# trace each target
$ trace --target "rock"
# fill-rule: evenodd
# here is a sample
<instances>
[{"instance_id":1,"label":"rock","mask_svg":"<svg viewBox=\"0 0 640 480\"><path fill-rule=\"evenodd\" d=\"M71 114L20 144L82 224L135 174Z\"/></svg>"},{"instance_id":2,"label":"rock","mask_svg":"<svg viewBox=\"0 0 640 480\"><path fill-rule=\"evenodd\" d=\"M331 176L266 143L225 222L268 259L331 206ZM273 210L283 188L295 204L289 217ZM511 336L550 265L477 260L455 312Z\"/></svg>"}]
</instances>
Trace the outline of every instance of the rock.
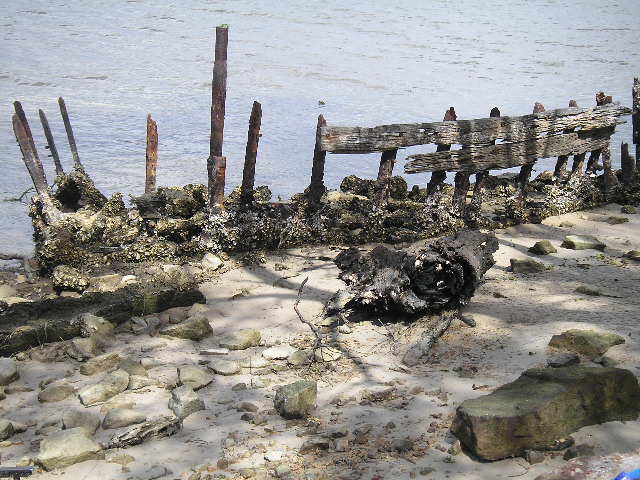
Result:
<instances>
[{"instance_id":1,"label":"rock","mask_svg":"<svg viewBox=\"0 0 640 480\"><path fill-rule=\"evenodd\" d=\"M241 370L240 366L237 362L233 361L223 360L219 359L215 359L207 366L215 373L220 375L229 376L238 374Z\"/></svg>"},{"instance_id":2,"label":"rock","mask_svg":"<svg viewBox=\"0 0 640 480\"><path fill-rule=\"evenodd\" d=\"M590 235L567 235L564 239L561 245L564 248L576 250L593 249L597 250L604 251L607 246L595 237Z\"/></svg>"},{"instance_id":3,"label":"rock","mask_svg":"<svg viewBox=\"0 0 640 480\"><path fill-rule=\"evenodd\" d=\"M3 299L11 297L15 297L17 296L17 292L15 288L9 285L5 284L0 284L0 299Z\"/></svg>"},{"instance_id":4,"label":"rock","mask_svg":"<svg viewBox=\"0 0 640 480\"><path fill-rule=\"evenodd\" d=\"M348 439L344 438L340 438L333 441L333 449L337 452L345 452L349 450L349 443Z\"/></svg>"},{"instance_id":5,"label":"rock","mask_svg":"<svg viewBox=\"0 0 640 480\"><path fill-rule=\"evenodd\" d=\"M397 439L392 442L392 449L399 453L405 453L411 451L414 447L414 442L409 437L401 439Z\"/></svg>"},{"instance_id":6,"label":"rock","mask_svg":"<svg viewBox=\"0 0 640 480\"><path fill-rule=\"evenodd\" d=\"M97 430L101 423L100 418L98 415L88 410L70 410L65 412L62 417L62 424L64 429L82 428L86 431L88 436L92 436Z\"/></svg>"},{"instance_id":7,"label":"rock","mask_svg":"<svg viewBox=\"0 0 640 480\"><path fill-rule=\"evenodd\" d=\"M103 429L112 429L119 428L141 423L147 420L146 416L142 413L133 409L123 408L115 408L108 411L102 423Z\"/></svg>"},{"instance_id":8,"label":"rock","mask_svg":"<svg viewBox=\"0 0 640 480\"><path fill-rule=\"evenodd\" d=\"M236 408L237 411L242 412L258 412L259 409L258 406L253 403L245 401L239 404Z\"/></svg>"},{"instance_id":9,"label":"rock","mask_svg":"<svg viewBox=\"0 0 640 480\"><path fill-rule=\"evenodd\" d=\"M612 216L608 216L605 222L611 225L615 225L627 223L629 222L629 219L625 217Z\"/></svg>"},{"instance_id":10,"label":"rock","mask_svg":"<svg viewBox=\"0 0 640 480\"><path fill-rule=\"evenodd\" d=\"M76 337L71 340L70 347L67 351L68 355L78 361L83 361L99 355L103 350L102 344L94 337L85 338L81 337Z\"/></svg>"},{"instance_id":11,"label":"rock","mask_svg":"<svg viewBox=\"0 0 640 480\"><path fill-rule=\"evenodd\" d=\"M352 329L347 325L343 324L344 325L340 325L337 327L337 331L342 334L348 334L352 333Z\"/></svg>"},{"instance_id":12,"label":"rock","mask_svg":"<svg viewBox=\"0 0 640 480\"><path fill-rule=\"evenodd\" d=\"M190 307L189 308L187 313L187 317L204 316L205 316L209 313L209 309L208 305L201 303L195 303Z\"/></svg>"},{"instance_id":13,"label":"rock","mask_svg":"<svg viewBox=\"0 0 640 480\"><path fill-rule=\"evenodd\" d=\"M123 286L122 281L123 277L118 274L109 274L96 277L89 278L90 286L87 290L89 292L98 292L103 293L108 292L112 292Z\"/></svg>"},{"instance_id":14,"label":"rock","mask_svg":"<svg viewBox=\"0 0 640 480\"><path fill-rule=\"evenodd\" d=\"M65 265L60 265L54 268L51 279L53 288L58 293L64 290L69 291L73 291L81 293L89 287L90 283L89 277L83 274L75 268Z\"/></svg>"},{"instance_id":15,"label":"rock","mask_svg":"<svg viewBox=\"0 0 640 480\"><path fill-rule=\"evenodd\" d=\"M322 347L315 349L314 354L315 359L319 362L323 362L336 361L342 357L342 353L338 350L334 348L330 347Z\"/></svg>"},{"instance_id":16,"label":"rock","mask_svg":"<svg viewBox=\"0 0 640 480\"><path fill-rule=\"evenodd\" d=\"M326 439L320 438L310 438L304 442L300 448L299 453L304 454L309 453L320 450L328 450L330 446L330 441Z\"/></svg>"},{"instance_id":17,"label":"rock","mask_svg":"<svg viewBox=\"0 0 640 480\"><path fill-rule=\"evenodd\" d=\"M129 375L144 376L148 375L146 368L139 362L128 358L124 358L120 360L119 369L126 371Z\"/></svg>"},{"instance_id":18,"label":"rock","mask_svg":"<svg viewBox=\"0 0 640 480\"><path fill-rule=\"evenodd\" d=\"M287 465L281 464L276 467L275 472L276 477L280 478L284 478L288 477L291 473L291 469Z\"/></svg>"},{"instance_id":19,"label":"rock","mask_svg":"<svg viewBox=\"0 0 640 480\"><path fill-rule=\"evenodd\" d=\"M101 405L100 412L102 414L106 414L110 410L116 408L131 408L135 407L136 403L132 401L121 398L115 398Z\"/></svg>"},{"instance_id":20,"label":"rock","mask_svg":"<svg viewBox=\"0 0 640 480\"><path fill-rule=\"evenodd\" d=\"M167 324L177 324L182 322L188 318L188 307L174 307L166 310L160 313L159 316L161 322Z\"/></svg>"},{"instance_id":21,"label":"rock","mask_svg":"<svg viewBox=\"0 0 640 480\"><path fill-rule=\"evenodd\" d=\"M527 462L532 465L544 462L545 458L544 452L543 452L536 450L526 450L524 453L524 457Z\"/></svg>"},{"instance_id":22,"label":"rock","mask_svg":"<svg viewBox=\"0 0 640 480\"><path fill-rule=\"evenodd\" d=\"M224 263L217 255L210 253L206 253L203 258L201 262L203 268L211 270L218 270Z\"/></svg>"},{"instance_id":23,"label":"rock","mask_svg":"<svg viewBox=\"0 0 640 480\"><path fill-rule=\"evenodd\" d=\"M48 386L38 394L38 400L43 403L53 402L57 402L61 401L65 399L70 395L75 392L74 387L66 383L61 383Z\"/></svg>"},{"instance_id":24,"label":"rock","mask_svg":"<svg viewBox=\"0 0 640 480\"><path fill-rule=\"evenodd\" d=\"M512 273L523 273L525 274L542 272L546 270L545 264L532 259L519 259L512 258L510 259L511 269Z\"/></svg>"},{"instance_id":25,"label":"rock","mask_svg":"<svg viewBox=\"0 0 640 480\"><path fill-rule=\"evenodd\" d=\"M171 397L168 404L168 408L172 410L177 417L182 420L191 414L205 409L205 406L203 400L199 398L197 393L187 385L183 385L172 390Z\"/></svg>"},{"instance_id":26,"label":"rock","mask_svg":"<svg viewBox=\"0 0 640 480\"><path fill-rule=\"evenodd\" d=\"M522 456L527 449L542 450L554 447L556 441L585 426L612 421L635 420L640 412L640 389L638 381L630 371L621 369L573 366L560 368L539 368L527 370L515 381L499 388L489 395L465 401L458 407L451 429L463 444L482 459L495 460L513 456Z\"/></svg>"},{"instance_id":27,"label":"rock","mask_svg":"<svg viewBox=\"0 0 640 480\"><path fill-rule=\"evenodd\" d=\"M529 252L540 255L545 255L553 253L557 253L557 250L549 240L544 240L536 242L532 247L528 249Z\"/></svg>"},{"instance_id":28,"label":"rock","mask_svg":"<svg viewBox=\"0 0 640 480\"><path fill-rule=\"evenodd\" d=\"M223 348L212 348L210 349L200 350L199 354L205 356L219 356L228 355L229 353L229 349Z\"/></svg>"},{"instance_id":29,"label":"rock","mask_svg":"<svg viewBox=\"0 0 640 480\"><path fill-rule=\"evenodd\" d=\"M119 365L121 358L117 353L111 353L109 354L100 355L90 359L80 367L80 373L83 375L93 375L100 372L108 371L114 369Z\"/></svg>"},{"instance_id":30,"label":"rock","mask_svg":"<svg viewBox=\"0 0 640 480\"><path fill-rule=\"evenodd\" d=\"M14 429L13 424L10 420L0 419L0 441L3 441L11 437L14 433Z\"/></svg>"},{"instance_id":31,"label":"rock","mask_svg":"<svg viewBox=\"0 0 640 480\"><path fill-rule=\"evenodd\" d=\"M243 358L238 362L240 367L244 368L257 369L266 367L270 364L264 357L255 355L250 355Z\"/></svg>"},{"instance_id":32,"label":"rock","mask_svg":"<svg viewBox=\"0 0 640 480\"><path fill-rule=\"evenodd\" d=\"M285 456L285 452L281 450L273 450L273 451L266 452L264 456L264 460L268 462L278 462L282 460Z\"/></svg>"},{"instance_id":33,"label":"rock","mask_svg":"<svg viewBox=\"0 0 640 480\"><path fill-rule=\"evenodd\" d=\"M17 368L16 361L12 358L0 357L0 386L4 386L8 385L13 382L19 378L19 374Z\"/></svg>"},{"instance_id":34,"label":"rock","mask_svg":"<svg viewBox=\"0 0 640 480\"><path fill-rule=\"evenodd\" d=\"M282 360L288 358L288 356L295 352L297 349L287 344L282 344L273 346L262 351L262 356L269 360Z\"/></svg>"},{"instance_id":35,"label":"rock","mask_svg":"<svg viewBox=\"0 0 640 480\"><path fill-rule=\"evenodd\" d=\"M57 432L42 440L40 444L40 452L36 460L44 469L48 471L57 468L61 468L88 460L104 459L104 453L100 445L87 436L86 431L82 428L71 428L73 429L64 430Z\"/></svg>"},{"instance_id":36,"label":"rock","mask_svg":"<svg viewBox=\"0 0 640 480\"><path fill-rule=\"evenodd\" d=\"M580 445L575 445L568 448L565 452L563 456L563 460L569 460L580 457L593 456L595 450L594 446L586 444L578 444Z\"/></svg>"},{"instance_id":37,"label":"rock","mask_svg":"<svg viewBox=\"0 0 640 480\"><path fill-rule=\"evenodd\" d=\"M614 298L622 298L621 296L614 293L609 292L596 288L585 285L581 285L576 288L574 292L578 293L591 296L602 296Z\"/></svg>"},{"instance_id":38,"label":"rock","mask_svg":"<svg viewBox=\"0 0 640 480\"><path fill-rule=\"evenodd\" d=\"M274 399L274 407L282 417L290 419L295 418L301 418L307 415L315 406L317 394L317 385L315 381L308 381L302 380L294 383L278 387Z\"/></svg>"},{"instance_id":39,"label":"rock","mask_svg":"<svg viewBox=\"0 0 640 480\"><path fill-rule=\"evenodd\" d=\"M607 356L603 356L593 359L594 364L595 363L596 363L600 364L605 367L610 367L612 368L617 366L619 362L612 358Z\"/></svg>"},{"instance_id":40,"label":"rock","mask_svg":"<svg viewBox=\"0 0 640 480\"><path fill-rule=\"evenodd\" d=\"M603 355L613 346L625 343L625 338L619 335L612 333L603 333L592 330L571 329L558 335L554 335L548 345L556 348L570 351L587 356L592 359Z\"/></svg>"},{"instance_id":41,"label":"rock","mask_svg":"<svg viewBox=\"0 0 640 480\"><path fill-rule=\"evenodd\" d=\"M219 346L231 350L242 350L260 345L261 337L260 332L254 329L242 329L225 335L220 339Z\"/></svg>"},{"instance_id":42,"label":"rock","mask_svg":"<svg viewBox=\"0 0 640 480\"><path fill-rule=\"evenodd\" d=\"M297 366L301 366L310 363L312 356L312 352L308 350L297 350L287 357L287 362L292 365Z\"/></svg>"},{"instance_id":43,"label":"rock","mask_svg":"<svg viewBox=\"0 0 640 480\"><path fill-rule=\"evenodd\" d=\"M450 446L447 450L447 454L454 456L459 455L462 451L462 446L460 441L456 439Z\"/></svg>"},{"instance_id":44,"label":"rock","mask_svg":"<svg viewBox=\"0 0 640 480\"><path fill-rule=\"evenodd\" d=\"M580 363L580 357L575 353L568 353L560 353L552 356L548 358L547 362L547 366L554 368L558 368L570 366Z\"/></svg>"},{"instance_id":45,"label":"rock","mask_svg":"<svg viewBox=\"0 0 640 480\"><path fill-rule=\"evenodd\" d=\"M156 379L150 378L147 376L133 375L129 375L129 383L127 389L130 390L136 390L150 386L154 386L158 385L158 381Z\"/></svg>"},{"instance_id":46,"label":"rock","mask_svg":"<svg viewBox=\"0 0 640 480\"><path fill-rule=\"evenodd\" d=\"M177 368L180 384L189 386L195 391L196 391L208 385L213 381L213 377L206 369L195 366L183 366Z\"/></svg>"},{"instance_id":47,"label":"rock","mask_svg":"<svg viewBox=\"0 0 640 480\"><path fill-rule=\"evenodd\" d=\"M114 333L114 327L112 323L102 317L87 313L82 313L75 318L74 322L80 325L82 337L95 337L105 345L110 343Z\"/></svg>"},{"instance_id":48,"label":"rock","mask_svg":"<svg viewBox=\"0 0 640 480\"><path fill-rule=\"evenodd\" d=\"M126 390L129 383L129 374L122 370L117 370L104 377L96 384L85 387L79 393L79 398L82 404L86 406L90 406L105 401Z\"/></svg>"},{"instance_id":49,"label":"rock","mask_svg":"<svg viewBox=\"0 0 640 480\"><path fill-rule=\"evenodd\" d=\"M597 456L579 457L563 463L557 468L550 472L537 476L535 480L607 480L615 478L629 478L628 474L622 477L618 476L621 472L629 472L637 469L640 464L640 449L636 449L628 453L616 453L606 456Z\"/></svg>"},{"instance_id":50,"label":"rock","mask_svg":"<svg viewBox=\"0 0 640 480\"><path fill-rule=\"evenodd\" d=\"M631 260L640 261L640 250L631 250L624 254L625 257L631 259Z\"/></svg>"},{"instance_id":51,"label":"rock","mask_svg":"<svg viewBox=\"0 0 640 480\"><path fill-rule=\"evenodd\" d=\"M635 214L637 213L637 209L635 206L629 205L625 205L621 207L621 213L630 214Z\"/></svg>"},{"instance_id":52,"label":"rock","mask_svg":"<svg viewBox=\"0 0 640 480\"><path fill-rule=\"evenodd\" d=\"M372 402L381 402L391 400L394 396L396 391L396 387L392 386L378 385L367 388L362 391L361 396L362 400L366 400Z\"/></svg>"},{"instance_id":53,"label":"rock","mask_svg":"<svg viewBox=\"0 0 640 480\"><path fill-rule=\"evenodd\" d=\"M196 316L188 319L182 323L167 327L160 331L161 334L173 337L192 340L199 341L209 336L214 332L207 318L203 316Z\"/></svg>"}]
</instances>

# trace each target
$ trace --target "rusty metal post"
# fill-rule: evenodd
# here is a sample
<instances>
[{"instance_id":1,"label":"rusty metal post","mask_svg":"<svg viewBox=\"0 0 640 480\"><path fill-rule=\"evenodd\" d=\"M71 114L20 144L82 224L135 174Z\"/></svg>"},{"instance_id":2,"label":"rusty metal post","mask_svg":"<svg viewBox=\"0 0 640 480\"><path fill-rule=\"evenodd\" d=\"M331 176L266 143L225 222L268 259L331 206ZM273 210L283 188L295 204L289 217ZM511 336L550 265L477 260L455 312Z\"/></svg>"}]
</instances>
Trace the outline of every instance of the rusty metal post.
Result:
<instances>
[{"instance_id":1,"label":"rusty metal post","mask_svg":"<svg viewBox=\"0 0 640 480\"><path fill-rule=\"evenodd\" d=\"M318 117L316 132L316 139L314 151L311 179L309 187L309 202L311 206L317 206L320 202L320 200L325 191L325 187L323 182L326 156L326 152L320 148L320 138L321 128L328 124L321 113Z\"/></svg>"},{"instance_id":2,"label":"rusty metal post","mask_svg":"<svg viewBox=\"0 0 640 480\"><path fill-rule=\"evenodd\" d=\"M209 157L207 164L209 185L213 185L214 188L209 190L209 200L210 212L213 214L218 213L223 210L226 167L226 158L221 156Z\"/></svg>"},{"instance_id":3,"label":"rusty metal post","mask_svg":"<svg viewBox=\"0 0 640 480\"><path fill-rule=\"evenodd\" d=\"M40 119L47 142L46 148L51 152L51 156L53 160L57 177L58 175L64 175L64 171L60 161L59 155L57 149L55 145L54 138L52 133L47 119L45 114L43 110L39 109L39 115Z\"/></svg>"},{"instance_id":4,"label":"rusty metal post","mask_svg":"<svg viewBox=\"0 0 640 480\"><path fill-rule=\"evenodd\" d=\"M427 195L431 195L438 191L442 190L443 183L446 178L446 171L433 171L430 180L427 185ZM454 107L450 107L445 113L444 116L443 121L453 121L457 120L457 116ZM436 151L446 151L450 150L451 145L439 144L438 143Z\"/></svg>"},{"instance_id":5,"label":"rusty metal post","mask_svg":"<svg viewBox=\"0 0 640 480\"><path fill-rule=\"evenodd\" d=\"M72 128L70 122L65 102L63 98L59 97L58 101L61 114L67 135L69 144L73 159L74 165L74 169L78 169L83 170L83 167L81 163L77 149L76 143Z\"/></svg>"},{"instance_id":6,"label":"rusty metal post","mask_svg":"<svg viewBox=\"0 0 640 480\"><path fill-rule=\"evenodd\" d=\"M211 128L210 137L210 152L208 165L219 164L215 157L222 157L225 114L227 70L228 25L216 26L216 36L214 64L212 78ZM208 182L209 198L217 197L215 192L220 192L220 172L216 170L217 174L213 176L209 173ZM224 175L221 180L224 187ZM220 171L224 174L224 168Z\"/></svg>"},{"instance_id":7,"label":"rusty metal post","mask_svg":"<svg viewBox=\"0 0 640 480\"><path fill-rule=\"evenodd\" d=\"M243 204L248 205L254 201L254 192L255 170L260 134L262 110L260 102L254 101L250 117L249 124L246 148L245 159L241 189L241 200Z\"/></svg>"},{"instance_id":8,"label":"rusty metal post","mask_svg":"<svg viewBox=\"0 0 640 480\"><path fill-rule=\"evenodd\" d=\"M145 194L152 193L156 191L156 177L158 157L158 139L157 124L148 113L147 118L146 154L146 167L145 190Z\"/></svg>"}]
</instances>

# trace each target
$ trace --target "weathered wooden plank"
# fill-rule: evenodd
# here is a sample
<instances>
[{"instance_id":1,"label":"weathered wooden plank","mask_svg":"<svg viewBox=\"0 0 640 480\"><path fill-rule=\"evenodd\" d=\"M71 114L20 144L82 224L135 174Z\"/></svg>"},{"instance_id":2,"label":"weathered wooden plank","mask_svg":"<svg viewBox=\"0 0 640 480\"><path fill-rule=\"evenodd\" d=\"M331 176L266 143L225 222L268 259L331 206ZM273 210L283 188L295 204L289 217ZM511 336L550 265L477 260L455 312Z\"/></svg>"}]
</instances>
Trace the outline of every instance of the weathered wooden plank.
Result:
<instances>
[{"instance_id":1,"label":"weathered wooden plank","mask_svg":"<svg viewBox=\"0 0 640 480\"><path fill-rule=\"evenodd\" d=\"M486 118L453 122L444 122L387 125L370 128L356 127L322 127L320 134L320 149L334 153L356 153L375 152L425 144L488 144L495 140L501 140L515 142L540 138L569 129L592 130L616 125L620 116L630 114L632 110L623 106L610 104L601 107L589 108L569 108L516 117Z\"/></svg>"},{"instance_id":2,"label":"weathered wooden plank","mask_svg":"<svg viewBox=\"0 0 640 480\"><path fill-rule=\"evenodd\" d=\"M412 155L408 157L409 161L404 168L405 173L410 174L442 170L475 172L490 169L500 169L516 167L533 162L539 158L556 157L560 155L571 155L599 149L608 146L610 137L615 129L611 127L593 131L582 131L556 135L524 142L479 146L470 146L454 151Z\"/></svg>"},{"instance_id":3,"label":"weathered wooden plank","mask_svg":"<svg viewBox=\"0 0 640 480\"><path fill-rule=\"evenodd\" d=\"M14 105L15 114L20 122L18 126L24 139L30 148L26 151L22 150L23 146L18 138L18 142L21 148L25 162L30 162L31 164L30 175L32 168L40 179L41 178L48 192L48 184L43 166L38 154L30 127L21 103L15 100ZM16 125L14 121L14 134L15 132ZM37 190L37 185L34 184Z\"/></svg>"},{"instance_id":4,"label":"weathered wooden plank","mask_svg":"<svg viewBox=\"0 0 640 480\"><path fill-rule=\"evenodd\" d=\"M554 170L554 175L556 178L560 178L566 175L566 169L568 162L569 157L564 155L558 157ZM569 100L569 107L578 107L576 100ZM573 129L567 129L562 131L564 133L570 133Z\"/></svg>"},{"instance_id":5,"label":"weathered wooden plank","mask_svg":"<svg viewBox=\"0 0 640 480\"><path fill-rule=\"evenodd\" d=\"M375 189L374 202L378 205L382 205L387 200L388 194L388 185L392 175L397 153L397 149L382 152L379 168L378 176L375 185Z\"/></svg>"},{"instance_id":6,"label":"weathered wooden plank","mask_svg":"<svg viewBox=\"0 0 640 480\"><path fill-rule=\"evenodd\" d=\"M228 26L223 25L216 27L216 35L214 59L214 65L212 77L211 129L210 138L210 157L218 156L222 156L226 98L227 66L228 30Z\"/></svg>"},{"instance_id":7,"label":"weathered wooden plank","mask_svg":"<svg viewBox=\"0 0 640 480\"><path fill-rule=\"evenodd\" d=\"M82 164L80 160L74 135L65 102L63 98L59 96L58 101L60 110L63 121L67 135L69 144L73 159L74 165L74 169L84 170Z\"/></svg>"},{"instance_id":8,"label":"weathered wooden plank","mask_svg":"<svg viewBox=\"0 0 640 480\"><path fill-rule=\"evenodd\" d=\"M526 188L528 183L534 166L534 161L523 165L520 170L517 180L519 187L519 198L524 199L526 195ZM545 111L544 105L538 102L535 102L533 110L533 114L541 113Z\"/></svg>"},{"instance_id":9,"label":"weathered wooden plank","mask_svg":"<svg viewBox=\"0 0 640 480\"><path fill-rule=\"evenodd\" d=\"M146 166L145 189L146 194L154 192L156 189L156 177L158 157L158 139L157 124L148 113L147 120L146 154Z\"/></svg>"},{"instance_id":10,"label":"weathered wooden plank","mask_svg":"<svg viewBox=\"0 0 640 480\"><path fill-rule=\"evenodd\" d=\"M621 147L621 162L622 178L622 182L626 184L630 184L633 182L634 176L636 172L636 167L635 163L629 153L629 147L628 143L622 142Z\"/></svg>"},{"instance_id":11,"label":"weathered wooden plank","mask_svg":"<svg viewBox=\"0 0 640 480\"><path fill-rule=\"evenodd\" d=\"M633 142L635 145L636 160L636 164L637 170L640 170L640 82L638 78L634 78L634 83L632 91L633 103Z\"/></svg>"},{"instance_id":12,"label":"weathered wooden plank","mask_svg":"<svg viewBox=\"0 0 640 480\"><path fill-rule=\"evenodd\" d=\"M39 115L47 143L47 147L51 153L52 158L55 166L56 175L63 175L64 171L60 161L59 155L55 143L54 138L52 133L47 119L45 114L43 110L39 109Z\"/></svg>"},{"instance_id":13,"label":"weathered wooden plank","mask_svg":"<svg viewBox=\"0 0 640 480\"><path fill-rule=\"evenodd\" d=\"M427 195L429 196L442 190L443 188L446 177L446 171L434 171L427 185ZM450 107L445 113L443 119L444 122L457 121L457 116L454 107ZM451 147L450 144L438 144L436 152L449 151Z\"/></svg>"},{"instance_id":14,"label":"weathered wooden plank","mask_svg":"<svg viewBox=\"0 0 640 480\"><path fill-rule=\"evenodd\" d=\"M595 173L597 167L597 163L600 158L602 152L600 150L596 150L591 152L588 162L587 161L586 173ZM596 106L603 106L612 103L612 97L604 94L604 92L599 92L595 94Z\"/></svg>"},{"instance_id":15,"label":"weathered wooden plank","mask_svg":"<svg viewBox=\"0 0 640 480\"><path fill-rule=\"evenodd\" d=\"M241 202L246 205L253 203L254 197L255 170L260 134L262 111L260 102L254 101L250 117L245 155L245 161L243 171L243 177L241 187Z\"/></svg>"},{"instance_id":16,"label":"weathered wooden plank","mask_svg":"<svg viewBox=\"0 0 640 480\"><path fill-rule=\"evenodd\" d=\"M326 126L327 122L321 113L318 117L316 132L316 140L314 150L311 178L309 188L309 201L312 206L317 206L325 190L324 181L323 183L326 156L326 152L320 148L319 142L320 140L320 129Z\"/></svg>"},{"instance_id":17,"label":"weathered wooden plank","mask_svg":"<svg viewBox=\"0 0 640 480\"><path fill-rule=\"evenodd\" d=\"M18 113L12 116L14 134L19 145L23 158L25 164L38 194L48 196L49 194L49 188L43 171L35 150L31 141L30 132Z\"/></svg>"}]
</instances>

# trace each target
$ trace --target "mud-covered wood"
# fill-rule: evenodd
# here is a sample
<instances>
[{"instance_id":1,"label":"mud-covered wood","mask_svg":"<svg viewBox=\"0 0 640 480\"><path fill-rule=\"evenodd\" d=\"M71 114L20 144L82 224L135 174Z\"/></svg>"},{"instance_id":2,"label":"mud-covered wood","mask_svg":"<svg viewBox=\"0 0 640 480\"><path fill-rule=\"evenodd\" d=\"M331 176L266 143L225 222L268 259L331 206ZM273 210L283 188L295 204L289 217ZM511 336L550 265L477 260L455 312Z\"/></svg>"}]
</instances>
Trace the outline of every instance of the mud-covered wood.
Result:
<instances>
[{"instance_id":1,"label":"mud-covered wood","mask_svg":"<svg viewBox=\"0 0 640 480\"><path fill-rule=\"evenodd\" d=\"M529 163L525 163L521 168L517 180L518 185L519 189L519 197L523 199L526 195L526 188L528 183L534 166L533 162ZM535 102L533 110L533 114L543 113L545 109L544 105L538 102Z\"/></svg>"},{"instance_id":2,"label":"mud-covered wood","mask_svg":"<svg viewBox=\"0 0 640 480\"><path fill-rule=\"evenodd\" d=\"M14 133L22 154L23 160L38 194L43 195L49 195L49 187L36 151L32 145L29 134L28 125L25 125L17 112L12 118Z\"/></svg>"},{"instance_id":3,"label":"mud-covered wood","mask_svg":"<svg viewBox=\"0 0 640 480\"><path fill-rule=\"evenodd\" d=\"M149 440L162 438L171 436L178 432L182 427L180 420L174 416L164 416L159 418L146 421L140 424L135 425L122 432L114 434L108 444L108 449L125 448L137 445Z\"/></svg>"},{"instance_id":4,"label":"mud-covered wood","mask_svg":"<svg viewBox=\"0 0 640 480\"><path fill-rule=\"evenodd\" d=\"M431 196L443 189L446 176L446 171L444 170L433 172L427 186L427 195ZM457 120L457 116L454 107L450 107L445 113L443 119L444 122ZM451 145L447 144L438 144L436 150L437 152L450 151Z\"/></svg>"},{"instance_id":5,"label":"mud-covered wood","mask_svg":"<svg viewBox=\"0 0 640 480\"><path fill-rule=\"evenodd\" d=\"M146 153L146 167L145 190L146 195L156 190L156 177L158 157L158 140L157 123L152 118L150 114L148 114L147 119Z\"/></svg>"},{"instance_id":6,"label":"mud-covered wood","mask_svg":"<svg viewBox=\"0 0 640 480\"><path fill-rule=\"evenodd\" d=\"M583 175L584 171L584 166L585 162L586 152L574 155L573 159L572 168L572 175Z\"/></svg>"},{"instance_id":7,"label":"mud-covered wood","mask_svg":"<svg viewBox=\"0 0 640 480\"><path fill-rule=\"evenodd\" d=\"M609 143L609 139L613 132L612 127L594 131L582 131L565 134L555 135L525 142L480 146L470 146L454 151L412 155L407 158L411 160L404 165L405 173L417 173L441 170L474 172L490 169L497 169L510 168L534 162L539 158L556 157L560 155L572 155L602 148Z\"/></svg>"},{"instance_id":8,"label":"mud-covered wood","mask_svg":"<svg viewBox=\"0 0 640 480\"><path fill-rule=\"evenodd\" d=\"M309 189L309 201L311 205L316 206L319 204L320 200L326 189L323 182L325 165L326 153L320 146L320 129L328 124L321 113L318 117L316 132L316 139L313 158L312 171Z\"/></svg>"},{"instance_id":9,"label":"mud-covered wood","mask_svg":"<svg viewBox=\"0 0 640 480\"><path fill-rule=\"evenodd\" d=\"M499 246L494 236L473 230L465 230L425 245L414 252L378 246L368 253L363 253L356 248L351 248L340 253L334 260L341 272L338 276L347 284L345 308L381 311L397 311L412 314L421 314L446 308L455 308L466 304L473 295L484 274L494 263L493 254Z\"/></svg>"},{"instance_id":10,"label":"mud-covered wood","mask_svg":"<svg viewBox=\"0 0 640 480\"><path fill-rule=\"evenodd\" d=\"M621 162L622 178L622 182L626 184L632 184L636 170L636 166L634 161L629 152L629 147L628 143L623 142L621 146Z\"/></svg>"},{"instance_id":11,"label":"mud-covered wood","mask_svg":"<svg viewBox=\"0 0 640 480\"><path fill-rule=\"evenodd\" d=\"M480 212L483 198L483 191L491 170L484 170L476 173L475 182L472 198L466 212L467 221L474 222ZM493 107L490 113L490 118L497 118L501 116L501 113L498 107Z\"/></svg>"},{"instance_id":12,"label":"mud-covered wood","mask_svg":"<svg viewBox=\"0 0 640 480\"><path fill-rule=\"evenodd\" d=\"M554 176L557 178L561 178L567 174L566 169L568 162L569 157L565 155L560 155L557 159L556 164L554 170ZM569 100L569 107L578 107L576 100ZM567 129L562 131L564 133L569 133L574 129Z\"/></svg>"},{"instance_id":13,"label":"mud-covered wood","mask_svg":"<svg viewBox=\"0 0 640 480\"><path fill-rule=\"evenodd\" d=\"M374 189L375 189L374 200L376 204L381 205L388 199L388 185L391 178L396 159L397 149L382 152L378 174Z\"/></svg>"},{"instance_id":14,"label":"mud-covered wood","mask_svg":"<svg viewBox=\"0 0 640 480\"><path fill-rule=\"evenodd\" d=\"M260 102L254 101L250 117L245 155L245 158L241 188L241 199L244 204L251 204L254 199L255 170L260 134L262 111Z\"/></svg>"},{"instance_id":15,"label":"mud-covered wood","mask_svg":"<svg viewBox=\"0 0 640 480\"><path fill-rule=\"evenodd\" d=\"M58 103L68 139L68 141L72 155L74 168L79 169L83 169L78 152L75 138L70 121L65 101L62 97L58 97Z\"/></svg>"},{"instance_id":16,"label":"mud-covered wood","mask_svg":"<svg viewBox=\"0 0 640 480\"><path fill-rule=\"evenodd\" d=\"M54 163L56 174L57 176L65 174L59 157L59 155L55 143L54 138L49 125L47 118L43 110L39 109L39 115L47 143L46 148L51 152L51 156Z\"/></svg>"},{"instance_id":17,"label":"mud-covered wood","mask_svg":"<svg viewBox=\"0 0 640 480\"><path fill-rule=\"evenodd\" d=\"M633 101L633 143L635 144L636 160L636 165L638 170L640 170L640 82L638 78L634 78L634 83L632 91Z\"/></svg>"},{"instance_id":18,"label":"mud-covered wood","mask_svg":"<svg viewBox=\"0 0 640 480\"><path fill-rule=\"evenodd\" d=\"M513 142L524 141L562 132L567 129L589 130L615 126L620 116L630 114L630 109L621 105L608 104L601 107L589 108L569 108L516 117L486 118L453 122L443 122L387 125L370 128L360 127L322 127L320 133L320 148L326 151L336 153L352 153L379 152L392 149L432 143L441 144L487 144L495 140L501 140Z\"/></svg>"}]
</instances>

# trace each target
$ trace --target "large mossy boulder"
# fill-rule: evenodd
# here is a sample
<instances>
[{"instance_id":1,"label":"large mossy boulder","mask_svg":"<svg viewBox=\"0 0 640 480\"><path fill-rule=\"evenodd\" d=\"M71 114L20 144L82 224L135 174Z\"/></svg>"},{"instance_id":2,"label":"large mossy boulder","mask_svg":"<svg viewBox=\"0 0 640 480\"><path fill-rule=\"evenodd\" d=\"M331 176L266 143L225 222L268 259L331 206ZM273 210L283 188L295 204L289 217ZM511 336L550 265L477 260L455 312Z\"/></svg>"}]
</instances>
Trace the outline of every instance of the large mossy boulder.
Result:
<instances>
[{"instance_id":1,"label":"large mossy boulder","mask_svg":"<svg viewBox=\"0 0 640 480\"><path fill-rule=\"evenodd\" d=\"M549 345L556 348L573 352L584 355L592 359L603 355L613 346L625 343L625 338L617 334L592 330L572 329L564 332L551 338Z\"/></svg>"},{"instance_id":2,"label":"large mossy boulder","mask_svg":"<svg viewBox=\"0 0 640 480\"><path fill-rule=\"evenodd\" d=\"M489 395L465 401L458 407L451 430L471 451L484 460L495 460L522 455L527 449L542 450L552 448L555 442L585 426L612 421L636 420L640 412L640 388L634 373L624 369L571 366L560 368L538 368L527 370L515 381L499 388Z\"/></svg>"}]
</instances>

